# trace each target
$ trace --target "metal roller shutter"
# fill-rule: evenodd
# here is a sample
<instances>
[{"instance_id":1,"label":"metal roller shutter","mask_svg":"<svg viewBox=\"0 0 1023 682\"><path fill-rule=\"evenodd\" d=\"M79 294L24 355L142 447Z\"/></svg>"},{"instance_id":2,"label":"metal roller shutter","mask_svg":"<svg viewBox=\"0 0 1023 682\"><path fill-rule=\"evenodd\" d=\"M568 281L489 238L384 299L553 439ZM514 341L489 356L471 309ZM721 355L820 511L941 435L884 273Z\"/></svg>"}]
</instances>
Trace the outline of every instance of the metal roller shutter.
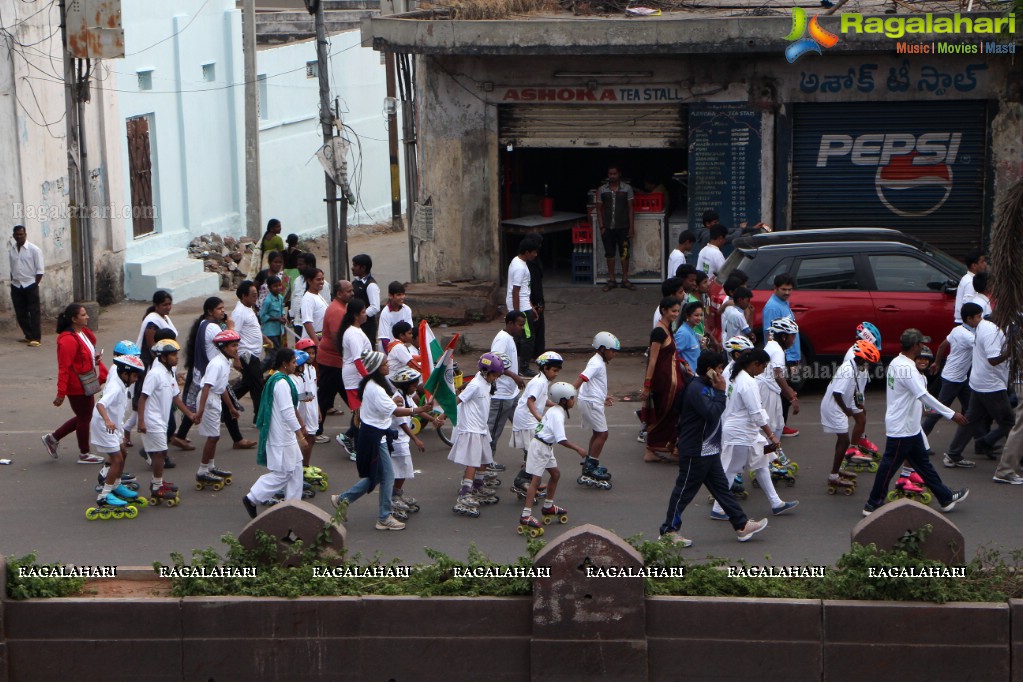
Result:
<instances>
[{"instance_id":1,"label":"metal roller shutter","mask_svg":"<svg viewBox=\"0 0 1023 682\"><path fill-rule=\"evenodd\" d=\"M901 230L958 256L980 245L983 237L987 157L987 103L983 101L952 102L795 104L793 129L792 228L886 227Z\"/></svg>"},{"instance_id":2,"label":"metal roller shutter","mask_svg":"<svg viewBox=\"0 0 1023 682\"><path fill-rule=\"evenodd\" d=\"M642 148L685 148L687 134L685 107L681 105L632 105L622 104L606 105L511 104L498 106L500 144L539 148L561 147L570 148L609 147Z\"/></svg>"}]
</instances>

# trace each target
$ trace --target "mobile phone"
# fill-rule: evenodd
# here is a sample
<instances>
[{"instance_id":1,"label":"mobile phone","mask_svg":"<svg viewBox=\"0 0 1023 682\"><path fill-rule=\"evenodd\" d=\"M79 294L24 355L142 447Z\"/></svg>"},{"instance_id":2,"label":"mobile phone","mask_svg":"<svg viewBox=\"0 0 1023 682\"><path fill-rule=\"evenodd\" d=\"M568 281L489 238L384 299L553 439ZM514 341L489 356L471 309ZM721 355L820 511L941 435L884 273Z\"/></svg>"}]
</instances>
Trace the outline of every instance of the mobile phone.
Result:
<instances>
[{"instance_id":1,"label":"mobile phone","mask_svg":"<svg viewBox=\"0 0 1023 682\"><path fill-rule=\"evenodd\" d=\"M716 370L712 369L708 369L707 373L707 377L710 382L714 382L718 376Z\"/></svg>"}]
</instances>

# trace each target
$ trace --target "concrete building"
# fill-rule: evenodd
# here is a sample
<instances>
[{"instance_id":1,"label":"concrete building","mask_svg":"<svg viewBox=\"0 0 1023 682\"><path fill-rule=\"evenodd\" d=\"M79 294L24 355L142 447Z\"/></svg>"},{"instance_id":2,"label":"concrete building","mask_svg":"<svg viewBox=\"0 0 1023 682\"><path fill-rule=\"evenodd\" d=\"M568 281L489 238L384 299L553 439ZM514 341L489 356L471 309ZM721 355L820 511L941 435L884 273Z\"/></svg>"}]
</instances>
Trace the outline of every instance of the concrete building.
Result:
<instances>
[{"instance_id":1,"label":"concrete building","mask_svg":"<svg viewBox=\"0 0 1023 682\"><path fill-rule=\"evenodd\" d=\"M633 246L636 258L652 258L644 275L657 280L679 230L699 225L704 209L717 209L725 225L768 223L776 229L865 226L898 228L957 254L984 243L1005 190L1023 175L1023 69L1013 55L989 51L1014 48L1007 20L997 34L908 34L898 39L843 27L839 15L822 15L812 25L787 7L741 10L732 2L709 2L700 9L639 18L539 14L512 20L452 20L444 10L424 10L364 21L362 38L376 49L415 57L419 201L432 203L432 231L419 234L419 276L427 281L468 277L501 279L522 230L540 224L554 250L547 255L556 272L579 266L578 250L588 254L599 282L604 251L599 244L570 245L570 229L592 216L593 190L605 180L608 164L616 164L638 189L648 180L667 189L667 207L648 199L650 227ZM840 10L888 22L924 14L884 14L890 6L874 0L852 0ZM912 8L954 22L947 3L918 2ZM543 218L538 202L553 198L554 216ZM1004 18L1001 13L964 14L966 20Z\"/></svg>"}]
</instances>

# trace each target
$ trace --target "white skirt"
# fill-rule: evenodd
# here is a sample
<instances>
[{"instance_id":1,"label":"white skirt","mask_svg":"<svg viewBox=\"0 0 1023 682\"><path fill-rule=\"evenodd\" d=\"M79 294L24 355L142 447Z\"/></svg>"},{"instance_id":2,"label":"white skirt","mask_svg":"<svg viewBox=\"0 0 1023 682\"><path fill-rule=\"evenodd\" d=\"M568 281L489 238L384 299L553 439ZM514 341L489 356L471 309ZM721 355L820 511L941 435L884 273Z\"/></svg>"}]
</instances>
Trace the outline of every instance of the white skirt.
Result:
<instances>
[{"instance_id":1,"label":"white skirt","mask_svg":"<svg viewBox=\"0 0 1023 682\"><path fill-rule=\"evenodd\" d=\"M534 430L526 430L516 431L512 430L508 445L513 448L524 450L528 450L531 441L534 440Z\"/></svg>"},{"instance_id":2,"label":"white skirt","mask_svg":"<svg viewBox=\"0 0 1023 682\"><path fill-rule=\"evenodd\" d=\"M408 480L414 478L414 470L409 441L400 442L394 440L393 445L394 450L391 454L392 466L395 478Z\"/></svg>"},{"instance_id":3,"label":"white skirt","mask_svg":"<svg viewBox=\"0 0 1023 682\"><path fill-rule=\"evenodd\" d=\"M777 437L781 438L784 425L784 419L780 392L776 393L763 385L761 385L760 391L762 406L768 417L768 424Z\"/></svg>"},{"instance_id":4,"label":"white skirt","mask_svg":"<svg viewBox=\"0 0 1023 682\"><path fill-rule=\"evenodd\" d=\"M546 469L557 468L557 463L554 453L554 447L534 438L528 447L525 468L526 473L532 476L542 476Z\"/></svg>"},{"instance_id":5,"label":"white skirt","mask_svg":"<svg viewBox=\"0 0 1023 682\"><path fill-rule=\"evenodd\" d=\"M467 467L480 467L493 461L490 444L490 436L485 434L462 432L456 430L453 435L453 442L447 459Z\"/></svg>"},{"instance_id":6,"label":"white skirt","mask_svg":"<svg viewBox=\"0 0 1023 682\"><path fill-rule=\"evenodd\" d=\"M206 437L220 437L220 423L223 406L221 394L215 394L211 391L208 396L204 409L198 431L199 436Z\"/></svg>"},{"instance_id":7,"label":"white skirt","mask_svg":"<svg viewBox=\"0 0 1023 682\"><path fill-rule=\"evenodd\" d=\"M167 437L167 424L161 424L158 429L154 431L153 427L147 426L147 433L140 434L142 447L148 453L164 452L168 450Z\"/></svg>"}]
</instances>

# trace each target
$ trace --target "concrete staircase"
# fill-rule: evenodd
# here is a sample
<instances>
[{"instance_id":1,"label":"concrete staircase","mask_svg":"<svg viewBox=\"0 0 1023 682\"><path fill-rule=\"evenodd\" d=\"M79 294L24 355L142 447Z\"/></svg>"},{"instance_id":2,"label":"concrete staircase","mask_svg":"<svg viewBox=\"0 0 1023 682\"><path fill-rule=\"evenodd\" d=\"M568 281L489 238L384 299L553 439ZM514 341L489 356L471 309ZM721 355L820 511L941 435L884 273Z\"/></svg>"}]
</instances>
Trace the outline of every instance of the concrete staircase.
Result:
<instances>
[{"instance_id":1,"label":"concrete staircase","mask_svg":"<svg viewBox=\"0 0 1023 682\"><path fill-rule=\"evenodd\" d=\"M204 272L203 261L189 257L187 249L178 247L158 250L141 255L126 263L124 285L126 297L130 300L146 301L151 300L154 292L159 289L167 290L177 302L191 298L215 295L220 289L220 277L215 273Z\"/></svg>"}]
</instances>

